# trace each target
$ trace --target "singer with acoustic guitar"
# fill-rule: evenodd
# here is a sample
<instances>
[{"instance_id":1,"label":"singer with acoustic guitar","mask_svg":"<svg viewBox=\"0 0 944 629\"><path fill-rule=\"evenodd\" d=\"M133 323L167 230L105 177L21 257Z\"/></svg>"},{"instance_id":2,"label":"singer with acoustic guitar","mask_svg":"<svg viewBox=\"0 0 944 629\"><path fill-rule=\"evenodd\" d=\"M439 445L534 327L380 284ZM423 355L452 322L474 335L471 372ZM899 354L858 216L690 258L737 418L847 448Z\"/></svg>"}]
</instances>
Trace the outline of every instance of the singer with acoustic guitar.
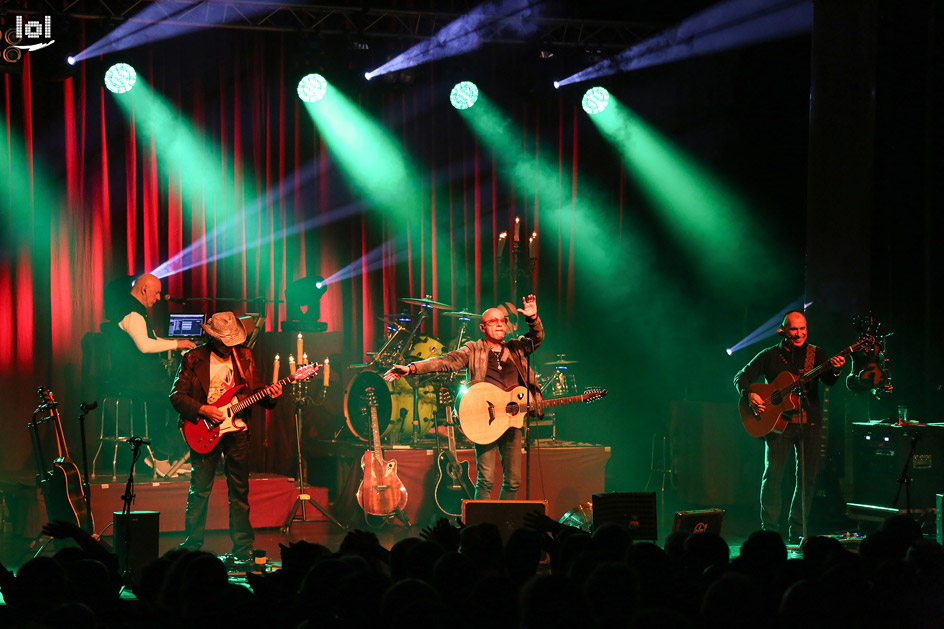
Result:
<instances>
[{"instance_id":1,"label":"singer with acoustic guitar","mask_svg":"<svg viewBox=\"0 0 944 629\"><path fill-rule=\"evenodd\" d=\"M247 336L246 325L231 312L221 312L213 315L203 327L209 338L208 342L186 353L178 370L170 397L171 402L180 415L180 424L206 422L219 425L229 418L218 402L232 400L235 388L239 393L238 398L257 397L263 406L272 409L283 388L278 382L265 387L257 375L251 351L242 345ZM232 555L223 559L237 565L251 562L255 536L250 522L249 487L249 432L245 423L239 422L240 430L230 430L219 436L209 451L191 444L191 461L192 469L185 516L186 538L181 547L198 550L204 542L208 503L218 465L222 455L228 491L230 537L233 543Z\"/></svg>"},{"instance_id":2,"label":"singer with acoustic guitar","mask_svg":"<svg viewBox=\"0 0 944 629\"><path fill-rule=\"evenodd\" d=\"M528 333L523 336L505 341L505 335L509 328L507 313L499 308L490 308L483 313L479 327L485 338L465 344L455 351L406 365L394 365L383 375L386 380L391 381L402 376L468 369L468 380L471 384L484 382L495 387L497 392L512 391L517 387L525 387L529 390L532 405L541 402L542 396L535 375L528 365L527 356L540 346L544 338L543 326L537 314L536 297L532 294L522 299L523 307L518 310L529 327ZM477 473L475 500L489 499L493 488L496 460L500 455L503 473L500 500L515 500L521 481L521 459L522 431L520 427L510 426L491 443L475 444Z\"/></svg>"},{"instance_id":3,"label":"singer with acoustic guitar","mask_svg":"<svg viewBox=\"0 0 944 629\"><path fill-rule=\"evenodd\" d=\"M781 481L787 465L797 463L793 468L801 470L795 484L788 520L788 543L797 543L803 535L812 500L819 461L822 413L819 394L820 382L830 387L837 382L845 360L842 354L830 358L826 351L807 342L807 320L801 312L793 311L786 314L777 333L784 338L781 342L758 353L735 376L734 383L741 397L742 419L750 434L763 438L765 442L765 467L761 483L760 510L761 525L764 530L780 531L781 499ZM752 423L752 416L761 426L765 417L770 417L769 431L765 434ZM755 384L762 376L768 384L777 382L779 388ZM765 398L762 391L776 389L776 394ZM778 392L788 389L790 394L781 396ZM799 380L797 386L790 390L790 383ZM803 376L810 373L817 374L807 380Z\"/></svg>"}]
</instances>

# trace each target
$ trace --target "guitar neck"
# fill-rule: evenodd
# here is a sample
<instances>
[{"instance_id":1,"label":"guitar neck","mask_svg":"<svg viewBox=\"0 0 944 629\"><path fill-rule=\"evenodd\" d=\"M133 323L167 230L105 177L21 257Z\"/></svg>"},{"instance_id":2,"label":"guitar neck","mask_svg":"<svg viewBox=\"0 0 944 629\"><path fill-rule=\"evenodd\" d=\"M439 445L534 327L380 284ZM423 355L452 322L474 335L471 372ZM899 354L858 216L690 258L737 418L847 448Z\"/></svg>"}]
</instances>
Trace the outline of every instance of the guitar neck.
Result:
<instances>
[{"instance_id":1,"label":"guitar neck","mask_svg":"<svg viewBox=\"0 0 944 629\"><path fill-rule=\"evenodd\" d=\"M570 396L558 398L546 399L540 402L535 402L528 405L528 411L538 411L546 408L560 406L585 401L589 397L585 394L580 395Z\"/></svg>"},{"instance_id":2,"label":"guitar neck","mask_svg":"<svg viewBox=\"0 0 944 629\"><path fill-rule=\"evenodd\" d=\"M371 420L371 426L373 446L375 460L379 462L383 460L379 430L379 425L376 406L370 406Z\"/></svg>"},{"instance_id":3,"label":"guitar neck","mask_svg":"<svg viewBox=\"0 0 944 629\"><path fill-rule=\"evenodd\" d=\"M859 345L855 344L844 349L829 360L815 367L805 374L802 375L797 381L798 384L805 384L819 376L824 372L826 368L831 366L830 361L834 358L843 357L852 353Z\"/></svg>"},{"instance_id":4,"label":"guitar neck","mask_svg":"<svg viewBox=\"0 0 944 629\"><path fill-rule=\"evenodd\" d=\"M451 408L447 406L446 415L447 438L449 451L455 458L456 452L456 444L454 430L454 422Z\"/></svg>"},{"instance_id":5,"label":"guitar neck","mask_svg":"<svg viewBox=\"0 0 944 629\"><path fill-rule=\"evenodd\" d=\"M232 405L231 409L233 414L235 414L249 407L267 397L271 397L267 389L263 388L254 394ZM294 376L289 376L278 381L277 384L283 387L294 381Z\"/></svg>"}]
</instances>

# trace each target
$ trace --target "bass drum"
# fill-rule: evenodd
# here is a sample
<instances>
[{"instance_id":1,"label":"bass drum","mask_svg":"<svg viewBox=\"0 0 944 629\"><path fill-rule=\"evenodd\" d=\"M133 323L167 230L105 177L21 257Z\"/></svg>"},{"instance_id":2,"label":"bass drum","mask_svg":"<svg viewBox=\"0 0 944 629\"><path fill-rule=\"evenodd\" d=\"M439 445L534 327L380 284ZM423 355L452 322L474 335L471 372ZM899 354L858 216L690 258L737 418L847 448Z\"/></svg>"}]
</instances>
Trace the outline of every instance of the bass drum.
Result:
<instances>
[{"instance_id":1,"label":"bass drum","mask_svg":"<svg viewBox=\"0 0 944 629\"><path fill-rule=\"evenodd\" d=\"M399 378L393 382L392 400L393 412L389 434L388 435L392 443L404 443L412 440L414 430L413 426L414 408L414 389L405 378ZM419 415L419 433L421 437L427 435L432 429L435 422L435 416L438 406L438 384L426 384L420 386L417 392L418 397L416 401Z\"/></svg>"},{"instance_id":2,"label":"bass drum","mask_svg":"<svg viewBox=\"0 0 944 629\"><path fill-rule=\"evenodd\" d=\"M424 360L428 358L441 356L444 352L444 347L442 343L434 337L425 335L417 335L414 339L412 344L408 352L406 352L406 358L411 362L420 360Z\"/></svg>"},{"instance_id":3,"label":"bass drum","mask_svg":"<svg viewBox=\"0 0 944 629\"><path fill-rule=\"evenodd\" d=\"M377 404L377 417L379 434L383 435L390 427L392 414L392 404L390 391L385 380L376 371L366 370L357 374L348 384L345 390L344 401L344 411L347 425L351 432L359 439L366 442L370 442L371 426L371 409L367 401L367 388L373 388Z\"/></svg>"}]
</instances>

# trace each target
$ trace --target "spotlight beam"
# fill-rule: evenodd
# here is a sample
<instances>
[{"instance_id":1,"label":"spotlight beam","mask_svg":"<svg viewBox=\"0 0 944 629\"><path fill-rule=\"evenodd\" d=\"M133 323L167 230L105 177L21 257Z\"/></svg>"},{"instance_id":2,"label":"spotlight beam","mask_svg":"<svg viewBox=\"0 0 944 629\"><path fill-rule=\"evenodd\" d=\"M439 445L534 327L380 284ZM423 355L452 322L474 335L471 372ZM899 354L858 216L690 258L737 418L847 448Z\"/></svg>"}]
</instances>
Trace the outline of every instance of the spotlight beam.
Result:
<instances>
[{"instance_id":1,"label":"spotlight beam","mask_svg":"<svg viewBox=\"0 0 944 629\"><path fill-rule=\"evenodd\" d=\"M776 335L776 332L782 322L783 318L788 312L798 310L805 311L813 302L804 303L802 296L782 308L777 314L774 315L741 340L731 347L726 349L726 353L730 355L739 350Z\"/></svg>"},{"instance_id":2,"label":"spotlight beam","mask_svg":"<svg viewBox=\"0 0 944 629\"><path fill-rule=\"evenodd\" d=\"M544 10L544 0L499 0L478 5L467 14L454 20L429 39L413 46L376 69L365 74L367 81L377 76L401 70L439 59L455 56L475 50L504 30L509 30L520 36L526 36L534 33L537 28L537 22Z\"/></svg>"},{"instance_id":3,"label":"spotlight beam","mask_svg":"<svg viewBox=\"0 0 944 629\"><path fill-rule=\"evenodd\" d=\"M812 26L813 6L809 0L730 0L714 6L683 21L677 27L669 29L587 69L555 82L556 87L639 69L799 35L810 32Z\"/></svg>"}]
</instances>

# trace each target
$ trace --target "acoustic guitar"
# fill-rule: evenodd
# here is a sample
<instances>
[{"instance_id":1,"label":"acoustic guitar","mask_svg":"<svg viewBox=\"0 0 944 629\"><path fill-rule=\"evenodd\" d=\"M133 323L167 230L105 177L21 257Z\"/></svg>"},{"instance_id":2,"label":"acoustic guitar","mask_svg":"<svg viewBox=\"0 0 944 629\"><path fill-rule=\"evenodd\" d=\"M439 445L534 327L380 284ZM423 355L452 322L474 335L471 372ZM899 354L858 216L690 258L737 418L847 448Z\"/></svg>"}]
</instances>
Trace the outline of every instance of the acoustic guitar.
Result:
<instances>
[{"instance_id":1,"label":"acoustic guitar","mask_svg":"<svg viewBox=\"0 0 944 629\"><path fill-rule=\"evenodd\" d=\"M601 399L607 394L607 390L596 388L587 388L583 395L579 395L535 401L532 394L530 403L527 389L523 386L515 386L508 389L503 389L487 382L477 382L470 385L466 391L459 397L458 413L461 430L472 442L483 445L493 443L508 429L514 427L521 428L527 413L541 410L545 408L581 402L589 403Z\"/></svg>"},{"instance_id":2,"label":"acoustic guitar","mask_svg":"<svg viewBox=\"0 0 944 629\"><path fill-rule=\"evenodd\" d=\"M90 534L94 534L94 523L78 467L70 458L62 427L57 403L51 390L41 386L37 391L42 402L33 415L30 427L40 472L40 485L47 513L47 518L51 521L59 520L73 524L83 529ZM45 461L38 429L40 424L50 422L54 428L57 458L50 462Z\"/></svg>"},{"instance_id":3,"label":"acoustic guitar","mask_svg":"<svg viewBox=\"0 0 944 629\"><path fill-rule=\"evenodd\" d=\"M195 422L183 421L182 431L185 439L191 449L202 454L210 452L217 444L221 436L228 433L246 430L247 426L243 420L236 416L239 412L270 396L266 389L261 389L256 393L241 400L236 399L236 395L245 387L243 383L232 387L212 404L223 412L226 418L218 425L206 418L200 418ZM305 380L318 373L321 364L311 363L301 367L293 374L277 382L283 387L293 382Z\"/></svg>"},{"instance_id":4,"label":"acoustic guitar","mask_svg":"<svg viewBox=\"0 0 944 629\"><path fill-rule=\"evenodd\" d=\"M450 391L444 387L440 389L439 401L440 407L444 409L447 440L447 448L440 451L437 457L438 476L436 482L434 496L437 507L447 516L458 517L462 516L462 499L474 499L474 486L470 478L468 461L459 461L456 454L455 425L452 409L453 400Z\"/></svg>"},{"instance_id":5,"label":"acoustic guitar","mask_svg":"<svg viewBox=\"0 0 944 629\"><path fill-rule=\"evenodd\" d=\"M356 492L357 501L367 515L385 516L396 515L402 519L405 517L403 511L408 499L406 488L397 476L397 464L395 460L385 461L381 448L377 414L378 405L374 387L369 387L364 390L370 414L371 440L372 449L367 450L362 457L361 466L363 473L363 478Z\"/></svg>"},{"instance_id":6,"label":"acoustic guitar","mask_svg":"<svg viewBox=\"0 0 944 629\"><path fill-rule=\"evenodd\" d=\"M762 413L756 413L749 403L747 395L739 401L739 413L746 430L752 437L763 437L769 434L781 434L789 423L789 418L784 416L799 408L799 391L807 384L822 374L830 365L831 359L815 367L798 377L789 372L782 372L770 383L755 383L750 386L750 392L760 395L766 407ZM856 343L844 349L834 357L846 356L865 347L870 347L875 341L871 335L862 335Z\"/></svg>"}]
</instances>

